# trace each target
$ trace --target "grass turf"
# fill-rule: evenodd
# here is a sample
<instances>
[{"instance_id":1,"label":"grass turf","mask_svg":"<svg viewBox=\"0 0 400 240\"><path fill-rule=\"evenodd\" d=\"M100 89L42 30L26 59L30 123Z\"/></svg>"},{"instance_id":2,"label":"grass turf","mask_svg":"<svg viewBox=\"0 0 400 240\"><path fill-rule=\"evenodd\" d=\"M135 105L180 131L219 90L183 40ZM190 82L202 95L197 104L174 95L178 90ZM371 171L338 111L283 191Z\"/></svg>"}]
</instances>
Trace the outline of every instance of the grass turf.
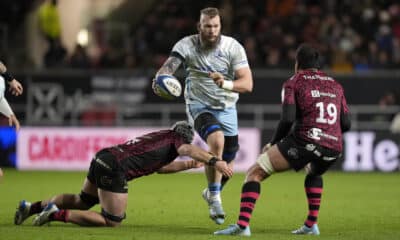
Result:
<instances>
[{"instance_id":1,"label":"grass turf","mask_svg":"<svg viewBox=\"0 0 400 240\"><path fill-rule=\"evenodd\" d=\"M201 197L201 192L205 185L205 177L201 174L184 173L167 175L153 175L130 182L127 218L119 228L92 228L60 223L53 223L49 226L33 227L29 218L22 226L13 226L13 217L18 200L25 199L32 201L49 197L62 192L79 193L85 174L82 172L20 172L5 168L5 175L0 185L0 240L19 239L39 239L43 240L84 239L102 240L107 239L147 239L191 239L236 239L240 237L213 236L211 232L223 228L236 221L239 207L239 198L244 175L236 174L223 191L224 208L228 215L225 225L217 226L208 217L207 208ZM325 175L324 192L319 220L321 234L320 239L400 239L400 177L398 173L387 174L377 173L348 173L330 172ZM300 173L286 173L274 176L263 183L261 195L251 221L252 239L305 239L316 238L313 236L294 236L289 233L303 223L307 212L303 184L304 175ZM93 210L99 210L98 206Z\"/></svg>"}]
</instances>

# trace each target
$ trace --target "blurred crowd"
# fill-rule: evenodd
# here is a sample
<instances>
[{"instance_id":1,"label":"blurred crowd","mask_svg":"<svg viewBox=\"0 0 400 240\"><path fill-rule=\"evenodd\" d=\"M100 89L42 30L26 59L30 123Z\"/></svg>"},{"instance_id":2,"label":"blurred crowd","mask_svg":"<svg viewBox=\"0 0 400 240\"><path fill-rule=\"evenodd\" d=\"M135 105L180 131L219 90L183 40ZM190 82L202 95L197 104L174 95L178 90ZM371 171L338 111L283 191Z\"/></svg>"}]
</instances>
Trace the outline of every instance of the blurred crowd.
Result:
<instances>
[{"instance_id":1,"label":"blurred crowd","mask_svg":"<svg viewBox=\"0 0 400 240\"><path fill-rule=\"evenodd\" d=\"M253 67L274 68L292 68L296 48L300 42L309 42L317 46L325 57L323 61L324 67L340 72L353 71L361 71L371 69L389 69L400 65L400 3L396 1L374 1L362 0L358 1L342 0L313 1L289 0L221 0L216 2L215 6L220 8L223 20L223 33L234 37L244 45L250 62ZM187 5L184 0L162 0L146 17L133 33L134 49L137 65L152 66L157 66L167 57L171 48L177 40L186 35L195 33L200 8L205 7L201 4L195 7Z\"/></svg>"},{"instance_id":2,"label":"blurred crowd","mask_svg":"<svg viewBox=\"0 0 400 240\"><path fill-rule=\"evenodd\" d=\"M266 68L271 69L292 68L296 47L302 42L309 42L318 48L324 57L322 61L323 67L339 72L363 71L373 69L392 69L400 66L400 1L391 0L362 0L358 1L344 0L230 0L196 1L187 4L187 0L158 0L140 22L132 25L125 36L112 42L106 19L97 19L91 24L90 29L96 47L95 52L78 44L72 52L68 52L59 40L47 37L50 46L44 57L44 67L99 68L126 68L131 69L139 67L158 68L168 56L172 47L180 38L197 32L196 27L200 9L210 6L219 8L222 16L224 34L232 36L244 45L252 68ZM53 0L48 0L47 3L58 2Z\"/></svg>"}]
</instances>

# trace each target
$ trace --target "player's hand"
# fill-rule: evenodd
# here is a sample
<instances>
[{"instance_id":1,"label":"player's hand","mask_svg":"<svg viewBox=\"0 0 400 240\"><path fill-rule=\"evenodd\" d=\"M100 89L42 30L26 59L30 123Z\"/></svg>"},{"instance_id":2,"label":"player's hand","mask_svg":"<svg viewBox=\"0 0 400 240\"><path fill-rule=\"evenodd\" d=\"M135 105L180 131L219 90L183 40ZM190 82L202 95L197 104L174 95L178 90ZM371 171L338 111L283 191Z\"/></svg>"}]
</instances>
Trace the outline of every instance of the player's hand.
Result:
<instances>
[{"instance_id":1,"label":"player's hand","mask_svg":"<svg viewBox=\"0 0 400 240\"><path fill-rule=\"evenodd\" d=\"M213 79L213 80L217 86L222 87L222 86L224 82L224 77L221 73L217 72L210 72L209 75L209 77Z\"/></svg>"},{"instance_id":2,"label":"player's hand","mask_svg":"<svg viewBox=\"0 0 400 240\"><path fill-rule=\"evenodd\" d=\"M10 115L8 119L9 123L9 126L13 126L14 125L17 131L20 129L20 124L18 120L15 115Z\"/></svg>"},{"instance_id":3,"label":"player's hand","mask_svg":"<svg viewBox=\"0 0 400 240\"><path fill-rule=\"evenodd\" d=\"M265 145L262 150L262 153L266 152L270 147L271 149L272 144L271 146L271 143L269 143Z\"/></svg>"},{"instance_id":4,"label":"player's hand","mask_svg":"<svg viewBox=\"0 0 400 240\"><path fill-rule=\"evenodd\" d=\"M15 79L13 79L10 83L9 81L10 88L9 90L13 95L18 96L22 94L23 92L23 88L21 83Z\"/></svg>"},{"instance_id":5,"label":"player's hand","mask_svg":"<svg viewBox=\"0 0 400 240\"><path fill-rule=\"evenodd\" d=\"M189 167L189 169L195 168L199 168L204 166L204 163L197 161L193 159L188 161Z\"/></svg>"},{"instance_id":6,"label":"player's hand","mask_svg":"<svg viewBox=\"0 0 400 240\"><path fill-rule=\"evenodd\" d=\"M221 161L217 161L214 166L217 171L221 172L224 176L231 177L233 176L233 171L228 165L225 161L219 160Z\"/></svg>"}]
</instances>

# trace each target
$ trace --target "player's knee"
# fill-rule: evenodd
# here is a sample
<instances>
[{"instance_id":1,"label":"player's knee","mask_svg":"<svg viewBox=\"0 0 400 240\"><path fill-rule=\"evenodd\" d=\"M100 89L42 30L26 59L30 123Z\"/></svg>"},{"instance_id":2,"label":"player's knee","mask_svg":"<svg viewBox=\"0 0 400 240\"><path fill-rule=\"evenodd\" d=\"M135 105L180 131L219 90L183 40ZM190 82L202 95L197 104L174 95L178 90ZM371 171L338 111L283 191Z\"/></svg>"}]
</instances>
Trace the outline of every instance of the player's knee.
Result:
<instances>
[{"instance_id":1,"label":"player's knee","mask_svg":"<svg viewBox=\"0 0 400 240\"><path fill-rule=\"evenodd\" d=\"M110 213L109 213L102 208L101 213L101 214L104 218L106 222L106 225L110 227L117 227L121 225L122 221L126 218L126 214L125 213L121 216L114 215Z\"/></svg>"},{"instance_id":2,"label":"player's knee","mask_svg":"<svg viewBox=\"0 0 400 240\"><path fill-rule=\"evenodd\" d=\"M207 139L209 135L217 131L222 131L222 129L221 125L217 119L210 113L208 112L204 112L206 113L201 113L195 120L194 125L195 129L203 140L207 142Z\"/></svg>"},{"instance_id":3,"label":"player's knee","mask_svg":"<svg viewBox=\"0 0 400 240\"><path fill-rule=\"evenodd\" d=\"M222 159L229 163L234 160L239 149L238 136L239 135L234 135L236 136L225 136L225 141L224 146Z\"/></svg>"},{"instance_id":4,"label":"player's knee","mask_svg":"<svg viewBox=\"0 0 400 240\"><path fill-rule=\"evenodd\" d=\"M271 175L275 173L276 171L267 152L265 152L261 154L256 161L256 162L260 169L266 173L267 175Z\"/></svg>"},{"instance_id":5,"label":"player's knee","mask_svg":"<svg viewBox=\"0 0 400 240\"><path fill-rule=\"evenodd\" d=\"M82 191L81 191L80 195L79 193L80 202L84 204L86 209L89 209L95 205L99 203L99 198L96 196L91 195Z\"/></svg>"},{"instance_id":6,"label":"player's knee","mask_svg":"<svg viewBox=\"0 0 400 240\"><path fill-rule=\"evenodd\" d=\"M265 168L261 167L259 163L255 163L252 167L251 166L247 172L245 181L248 182L254 181L255 182L261 182L273 173L269 174L263 169Z\"/></svg>"}]
</instances>

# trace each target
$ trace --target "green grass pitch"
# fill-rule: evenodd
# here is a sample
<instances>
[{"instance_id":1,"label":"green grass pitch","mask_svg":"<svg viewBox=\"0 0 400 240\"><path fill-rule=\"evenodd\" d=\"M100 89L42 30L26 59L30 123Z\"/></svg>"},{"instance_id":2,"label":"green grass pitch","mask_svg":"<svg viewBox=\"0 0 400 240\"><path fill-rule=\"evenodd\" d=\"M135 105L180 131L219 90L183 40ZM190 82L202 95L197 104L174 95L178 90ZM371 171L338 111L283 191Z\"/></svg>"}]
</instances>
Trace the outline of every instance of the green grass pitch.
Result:
<instances>
[{"instance_id":1,"label":"green grass pitch","mask_svg":"<svg viewBox=\"0 0 400 240\"><path fill-rule=\"evenodd\" d=\"M240 237L220 236L213 236L212 232L235 222L238 214L240 190L244 178L244 174L236 174L223 191L223 203L228 216L225 224L217 226L209 219L206 205L200 194L206 183L203 174L184 173L164 175L153 175L130 182L127 218L119 228L92 228L60 223L53 223L49 226L33 227L29 218L22 226L13 226L13 217L18 200L24 199L35 201L63 192L78 193L85 176L85 172L20 172L5 168L5 175L0 185L0 240L19 239L38 239L42 240L87 239L100 240L111 239L126 240L146 239L169 239L173 240L186 239L236 239ZM400 178L399 173L384 174L380 173L350 173L328 172L324 178L324 192L319 220L321 236L292 236L289 231L302 225L306 215L306 203L303 187L304 173L288 173L276 175L263 183L261 195L251 221L252 239L374 239L400 239Z\"/></svg>"}]
</instances>

